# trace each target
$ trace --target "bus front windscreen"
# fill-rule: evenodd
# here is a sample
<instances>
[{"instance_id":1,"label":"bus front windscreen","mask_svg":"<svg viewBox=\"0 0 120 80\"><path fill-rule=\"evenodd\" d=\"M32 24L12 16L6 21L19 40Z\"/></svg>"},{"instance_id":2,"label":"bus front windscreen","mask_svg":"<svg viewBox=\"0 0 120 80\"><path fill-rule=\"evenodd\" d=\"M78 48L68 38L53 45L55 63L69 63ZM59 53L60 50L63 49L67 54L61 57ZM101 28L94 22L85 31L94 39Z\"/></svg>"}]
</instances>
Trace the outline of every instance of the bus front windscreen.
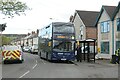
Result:
<instances>
[{"instance_id":1,"label":"bus front windscreen","mask_svg":"<svg viewBox=\"0 0 120 80\"><path fill-rule=\"evenodd\" d=\"M74 49L74 41L65 41L53 40L53 51L58 52L72 52Z\"/></svg>"}]
</instances>

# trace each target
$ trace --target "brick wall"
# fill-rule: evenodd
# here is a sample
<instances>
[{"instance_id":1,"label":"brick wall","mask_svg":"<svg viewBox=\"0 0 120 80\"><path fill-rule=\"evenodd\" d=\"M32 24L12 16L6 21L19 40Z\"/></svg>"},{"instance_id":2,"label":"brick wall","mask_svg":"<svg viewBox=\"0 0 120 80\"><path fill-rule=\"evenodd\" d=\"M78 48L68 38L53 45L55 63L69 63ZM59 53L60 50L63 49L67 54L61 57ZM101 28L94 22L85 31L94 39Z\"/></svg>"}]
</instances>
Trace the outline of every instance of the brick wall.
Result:
<instances>
[{"instance_id":1,"label":"brick wall","mask_svg":"<svg viewBox=\"0 0 120 80\"><path fill-rule=\"evenodd\" d=\"M86 27L86 39L97 39L97 28L95 27ZM89 44L93 46L93 43L91 43ZM97 47L97 42L95 44Z\"/></svg>"},{"instance_id":2,"label":"brick wall","mask_svg":"<svg viewBox=\"0 0 120 80\"><path fill-rule=\"evenodd\" d=\"M95 27L86 27L86 39L90 39L89 38L93 39L97 39L97 28Z\"/></svg>"}]
</instances>

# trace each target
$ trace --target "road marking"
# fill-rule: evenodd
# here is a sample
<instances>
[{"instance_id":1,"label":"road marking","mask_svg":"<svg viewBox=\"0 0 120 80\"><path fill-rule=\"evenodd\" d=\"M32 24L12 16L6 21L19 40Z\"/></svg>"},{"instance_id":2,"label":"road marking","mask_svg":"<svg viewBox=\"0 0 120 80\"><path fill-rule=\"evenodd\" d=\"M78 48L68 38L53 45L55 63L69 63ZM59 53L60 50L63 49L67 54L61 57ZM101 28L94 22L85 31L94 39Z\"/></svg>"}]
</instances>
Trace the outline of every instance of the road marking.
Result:
<instances>
[{"instance_id":1,"label":"road marking","mask_svg":"<svg viewBox=\"0 0 120 80\"><path fill-rule=\"evenodd\" d=\"M78 64L73 61L70 61L74 64L72 65L80 66Z\"/></svg>"},{"instance_id":2,"label":"road marking","mask_svg":"<svg viewBox=\"0 0 120 80\"><path fill-rule=\"evenodd\" d=\"M37 64L37 59L36 62Z\"/></svg>"},{"instance_id":3,"label":"road marking","mask_svg":"<svg viewBox=\"0 0 120 80\"><path fill-rule=\"evenodd\" d=\"M22 78L23 77L31 71L28 71L21 76L18 78Z\"/></svg>"},{"instance_id":4,"label":"road marking","mask_svg":"<svg viewBox=\"0 0 120 80\"><path fill-rule=\"evenodd\" d=\"M45 60L41 60L43 64L47 64L43 61Z\"/></svg>"},{"instance_id":5,"label":"road marking","mask_svg":"<svg viewBox=\"0 0 120 80\"><path fill-rule=\"evenodd\" d=\"M36 64L35 64L32 69L34 69L37 65L37 64L38 63L36 59Z\"/></svg>"},{"instance_id":6,"label":"road marking","mask_svg":"<svg viewBox=\"0 0 120 80\"><path fill-rule=\"evenodd\" d=\"M32 69L34 69L37 65L36 63L35 66L34 65Z\"/></svg>"}]
</instances>

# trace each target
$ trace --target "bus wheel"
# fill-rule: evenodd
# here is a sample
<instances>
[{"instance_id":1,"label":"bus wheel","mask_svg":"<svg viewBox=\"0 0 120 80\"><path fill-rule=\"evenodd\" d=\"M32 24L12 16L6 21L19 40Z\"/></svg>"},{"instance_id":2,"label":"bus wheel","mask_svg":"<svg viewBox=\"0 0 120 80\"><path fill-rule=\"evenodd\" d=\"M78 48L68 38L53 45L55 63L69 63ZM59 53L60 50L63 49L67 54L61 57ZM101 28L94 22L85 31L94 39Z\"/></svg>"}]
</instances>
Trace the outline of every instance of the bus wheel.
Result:
<instances>
[{"instance_id":1,"label":"bus wheel","mask_svg":"<svg viewBox=\"0 0 120 80\"><path fill-rule=\"evenodd\" d=\"M40 59L41 57L42 59L41 55L41 51L39 54Z\"/></svg>"},{"instance_id":2,"label":"bus wheel","mask_svg":"<svg viewBox=\"0 0 120 80\"><path fill-rule=\"evenodd\" d=\"M48 51L46 54L46 60L48 60Z\"/></svg>"}]
</instances>

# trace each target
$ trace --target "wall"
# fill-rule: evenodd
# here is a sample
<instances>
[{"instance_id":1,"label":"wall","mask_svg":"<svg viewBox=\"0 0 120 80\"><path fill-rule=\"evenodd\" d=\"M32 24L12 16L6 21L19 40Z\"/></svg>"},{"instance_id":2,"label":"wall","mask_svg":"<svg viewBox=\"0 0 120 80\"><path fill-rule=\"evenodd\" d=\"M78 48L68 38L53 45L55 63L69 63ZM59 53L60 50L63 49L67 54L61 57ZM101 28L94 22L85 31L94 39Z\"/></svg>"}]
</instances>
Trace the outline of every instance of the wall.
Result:
<instances>
[{"instance_id":1,"label":"wall","mask_svg":"<svg viewBox=\"0 0 120 80\"><path fill-rule=\"evenodd\" d=\"M95 27L86 27L86 37L87 39L92 38L93 39L97 39L97 28Z\"/></svg>"},{"instance_id":2,"label":"wall","mask_svg":"<svg viewBox=\"0 0 120 80\"><path fill-rule=\"evenodd\" d=\"M80 36L80 26L83 26L84 27L83 32L84 36L83 34L83 39L86 39L86 28L84 24L80 18L78 14L77 13L73 23L75 27L76 35L76 40L80 40L81 39Z\"/></svg>"},{"instance_id":3,"label":"wall","mask_svg":"<svg viewBox=\"0 0 120 80\"><path fill-rule=\"evenodd\" d=\"M120 18L120 9L115 17L114 22L114 48L116 51L116 41L120 41L120 31L117 31L117 18Z\"/></svg>"},{"instance_id":4,"label":"wall","mask_svg":"<svg viewBox=\"0 0 120 80\"><path fill-rule=\"evenodd\" d=\"M97 25L98 35L98 48L102 49L101 48L101 42L104 42L109 41L109 49L110 51L109 52L111 53L107 54L104 54L98 53L98 57L105 58L111 58L112 52L112 21L110 21L110 18L105 10L104 10L99 20ZM101 22L106 21L108 21L109 20L110 22L110 32L106 33L101 33L101 27L100 29L101 25L100 26Z\"/></svg>"},{"instance_id":5,"label":"wall","mask_svg":"<svg viewBox=\"0 0 120 80\"><path fill-rule=\"evenodd\" d=\"M38 37L34 38L33 39L33 44L38 44Z\"/></svg>"}]
</instances>

